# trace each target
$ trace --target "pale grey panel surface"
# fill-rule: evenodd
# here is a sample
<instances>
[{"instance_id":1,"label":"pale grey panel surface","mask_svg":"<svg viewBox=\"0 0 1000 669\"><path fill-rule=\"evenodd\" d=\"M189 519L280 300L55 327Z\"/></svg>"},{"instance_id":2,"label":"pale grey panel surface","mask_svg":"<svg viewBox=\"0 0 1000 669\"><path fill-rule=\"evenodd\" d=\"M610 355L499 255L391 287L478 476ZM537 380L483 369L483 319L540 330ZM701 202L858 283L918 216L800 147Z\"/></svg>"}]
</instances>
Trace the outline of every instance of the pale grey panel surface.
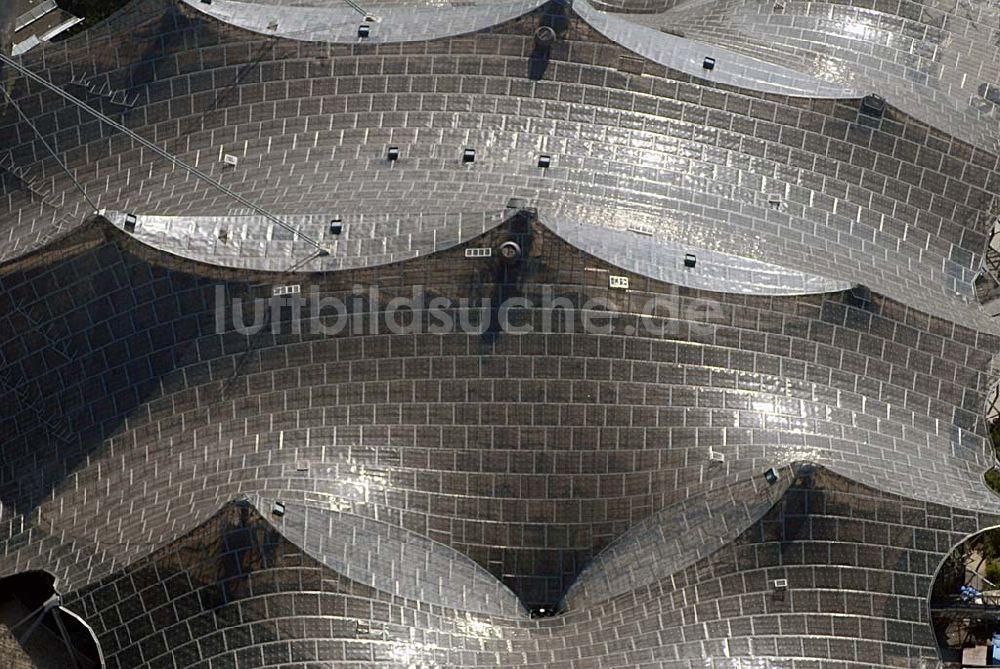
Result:
<instances>
[{"instance_id":1,"label":"pale grey panel surface","mask_svg":"<svg viewBox=\"0 0 1000 669\"><path fill-rule=\"evenodd\" d=\"M133 236L154 247L179 256L220 266L271 271L285 271L291 268L301 272L328 271L385 264L448 248L479 235L503 221L503 211L491 213L424 214L362 214L342 216L342 233L332 234L329 227L334 214L281 215L281 220L296 230L319 242L330 255L317 257L315 247L287 229L257 215L207 216L158 216L139 214ZM105 216L119 228L123 229L126 213L106 210Z\"/></svg>"},{"instance_id":2,"label":"pale grey panel surface","mask_svg":"<svg viewBox=\"0 0 1000 669\"><path fill-rule=\"evenodd\" d=\"M215 0L209 5L197 0L182 0L187 4L223 22L262 34L298 40L347 43L369 42L373 43L416 42L475 32L523 15L543 4L543 0L527 0L464 5L425 6L421 3L380 4L371 7L378 21L366 22L363 15L343 2L321 7L289 6L278 4L262 4L229 0ZM363 23L371 31L367 38L359 39L358 30Z\"/></svg>"},{"instance_id":3,"label":"pale grey panel surface","mask_svg":"<svg viewBox=\"0 0 1000 669\"><path fill-rule=\"evenodd\" d=\"M866 93L875 93L912 116L967 141L994 151L1000 150L1000 106L985 99L979 91L980 85L1000 83L1000 52L994 33L1000 19L1000 8L989 2L954 3L905 1L884 3L844 2L758 2L754 0L720 0L704 2L680 2L661 13L629 14L628 20L654 29L684 34L688 38L713 44L799 71L830 83Z\"/></svg>"},{"instance_id":4,"label":"pale grey panel surface","mask_svg":"<svg viewBox=\"0 0 1000 669\"><path fill-rule=\"evenodd\" d=\"M851 282L809 274L733 254L705 249L675 241L659 239L645 232L610 230L568 221L561 221L547 218L546 222L554 231L576 247L627 270L665 282L704 290L759 295L789 295L844 291L852 286ZM687 254L695 255L695 264L693 268L684 265Z\"/></svg>"},{"instance_id":5,"label":"pale grey panel surface","mask_svg":"<svg viewBox=\"0 0 1000 669\"><path fill-rule=\"evenodd\" d=\"M568 610L582 609L607 599L651 585L694 564L735 539L763 517L785 493L795 476L793 468L786 467L778 471L779 480L772 485L757 473L713 480L709 489L643 519L596 557L578 577L566 594L563 603Z\"/></svg>"},{"instance_id":6,"label":"pale grey panel surface","mask_svg":"<svg viewBox=\"0 0 1000 669\"><path fill-rule=\"evenodd\" d=\"M701 79L758 91L785 95L822 98L851 98L867 92L851 86L827 81L796 69L758 59L730 49L666 33L632 21L631 16L625 17L597 10L585 0L578 0L573 6L576 13L595 29L624 47L654 62ZM703 65L706 57L716 58L715 68L707 71Z\"/></svg>"},{"instance_id":7,"label":"pale grey panel surface","mask_svg":"<svg viewBox=\"0 0 1000 669\"><path fill-rule=\"evenodd\" d=\"M350 579L370 586L389 594L418 602L486 615L526 619L526 611L515 595L493 576L466 556L447 546L393 524L353 514L334 503L324 508L313 504L294 503L286 504L283 517L273 516L270 511L275 500L251 496L254 505L284 536L317 560Z\"/></svg>"}]
</instances>

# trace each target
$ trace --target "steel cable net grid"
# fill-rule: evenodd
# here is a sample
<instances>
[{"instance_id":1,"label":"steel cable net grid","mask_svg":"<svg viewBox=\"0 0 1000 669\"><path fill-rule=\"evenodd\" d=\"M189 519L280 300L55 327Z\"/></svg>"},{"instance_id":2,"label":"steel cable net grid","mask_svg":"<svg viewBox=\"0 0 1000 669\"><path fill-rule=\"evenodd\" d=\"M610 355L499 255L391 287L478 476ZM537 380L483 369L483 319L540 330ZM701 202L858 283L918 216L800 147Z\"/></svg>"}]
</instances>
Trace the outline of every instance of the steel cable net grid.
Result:
<instances>
[{"instance_id":1,"label":"steel cable net grid","mask_svg":"<svg viewBox=\"0 0 1000 669\"><path fill-rule=\"evenodd\" d=\"M879 119L858 112L859 100L786 96L743 77L716 84L685 70L677 44L641 58L597 30L595 15L553 4L462 34L399 43L267 34L189 5L147 0L72 39L5 62L10 100L3 121L7 246L0 270L0 401L12 409L0 421L0 575L44 568L57 575L65 606L92 626L107 666L659 666L934 666L942 657L927 606L935 571L952 546L999 521L1000 505L981 479L995 459L983 414L1000 332L974 300L973 279L986 264L996 156L887 105ZM450 301L445 316L481 318L478 331L429 332L431 308L410 315L421 331L396 332L385 324L395 299L419 290ZM344 329L319 333L308 326L337 316L309 298L352 304ZM565 323L589 310L605 313L606 329L588 330ZM503 300L517 300L506 315L534 331L518 335L499 326Z\"/></svg>"}]
</instances>

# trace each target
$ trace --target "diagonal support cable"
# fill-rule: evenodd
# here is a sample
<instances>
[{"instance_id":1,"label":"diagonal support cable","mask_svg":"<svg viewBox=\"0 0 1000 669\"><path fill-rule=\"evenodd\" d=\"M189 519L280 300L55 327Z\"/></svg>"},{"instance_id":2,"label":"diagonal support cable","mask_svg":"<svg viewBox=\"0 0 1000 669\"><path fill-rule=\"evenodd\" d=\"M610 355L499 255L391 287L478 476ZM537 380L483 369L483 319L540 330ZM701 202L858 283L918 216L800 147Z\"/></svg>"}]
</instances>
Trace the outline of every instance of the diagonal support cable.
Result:
<instances>
[{"instance_id":1,"label":"diagonal support cable","mask_svg":"<svg viewBox=\"0 0 1000 669\"><path fill-rule=\"evenodd\" d=\"M209 184L221 192L256 212L271 222L288 231L315 247L321 257L330 253L318 242L306 234L302 233L273 214L245 198L202 171L182 161L132 130L114 120L20 64L18 61L0 53L0 62L8 65L23 75L85 111L107 125L125 134L141 145L168 161L174 166Z\"/></svg>"},{"instance_id":2,"label":"diagonal support cable","mask_svg":"<svg viewBox=\"0 0 1000 669\"><path fill-rule=\"evenodd\" d=\"M365 17L369 16L368 12L351 0L344 0L345 3L356 11L360 14Z\"/></svg>"},{"instance_id":3,"label":"diagonal support cable","mask_svg":"<svg viewBox=\"0 0 1000 669\"><path fill-rule=\"evenodd\" d=\"M277 39L276 36L271 36L261 44L254 58L248 63L242 66L235 77L234 81L221 91L217 93L216 98L212 105L201 116L202 126L204 126L205 119L217 110L222 102L238 87L253 68L259 65L267 54L268 50L274 43Z\"/></svg>"},{"instance_id":4,"label":"diagonal support cable","mask_svg":"<svg viewBox=\"0 0 1000 669\"><path fill-rule=\"evenodd\" d=\"M45 603L33 610L13 625L7 627L11 632L30 620L34 619L42 613L44 613Z\"/></svg>"},{"instance_id":5,"label":"diagonal support cable","mask_svg":"<svg viewBox=\"0 0 1000 669\"><path fill-rule=\"evenodd\" d=\"M68 167L49 144L35 125L14 100L8 92L6 86L0 85L0 90L5 98L14 108L19 116L32 130L38 139L57 162L63 170L70 178L88 203L93 211L97 211L97 204L90 198L85 189Z\"/></svg>"},{"instance_id":6,"label":"diagonal support cable","mask_svg":"<svg viewBox=\"0 0 1000 669\"><path fill-rule=\"evenodd\" d=\"M57 595L52 595L31 615L37 614L25 633L18 638L18 643L24 646L36 630L46 614L53 606L58 604ZM17 624L22 624L23 620ZM55 604L52 603L55 599Z\"/></svg>"}]
</instances>

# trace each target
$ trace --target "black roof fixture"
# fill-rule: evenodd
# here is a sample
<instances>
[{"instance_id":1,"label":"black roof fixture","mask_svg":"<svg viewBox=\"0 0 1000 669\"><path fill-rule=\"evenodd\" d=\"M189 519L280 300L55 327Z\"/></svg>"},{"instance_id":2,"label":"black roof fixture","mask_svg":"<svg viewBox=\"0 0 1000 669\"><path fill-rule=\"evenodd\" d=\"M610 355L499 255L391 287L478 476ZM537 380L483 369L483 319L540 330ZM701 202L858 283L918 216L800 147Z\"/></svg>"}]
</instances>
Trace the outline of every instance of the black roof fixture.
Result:
<instances>
[{"instance_id":1,"label":"black roof fixture","mask_svg":"<svg viewBox=\"0 0 1000 669\"><path fill-rule=\"evenodd\" d=\"M389 162L394 162L398 160L400 156L400 152L399 148L395 146L388 147L387 158Z\"/></svg>"},{"instance_id":2,"label":"black roof fixture","mask_svg":"<svg viewBox=\"0 0 1000 669\"><path fill-rule=\"evenodd\" d=\"M557 33L551 26L542 26L536 29L534 36L536 46L542 49L546 49L551 48L557 38Z\"/></svg>"},{"instance_id":3,"label":"black roof fixture","mask_svg":"<svg viewBox=\"0 0 1000 669\"><path fill-rule=\"evenodd\" d=\"M370 37L371 29L369 25L365 24L361 24L358 28L357 34L359 39L366 39Z\"/></svg>"},{"instance_id":4,"label":"black roof fixture","mask_svg":"<svg viewBox=\"0 0 1000 669\"><path fill-rule=\"evenodd\" d=\"M860 105L860 112L870 116L881 117L884 113L886 101L883 98L875 94L870 94L862 98Z\"/></svg>"},{"instance_id":5,"label":"black roof fixture","mask_svg":"<svg viewBox=\"0 0 1000 669\"><path fill-rule=\"evenodd\" d=\"M773 485L778 481L779 477L777 471L772 467L764 472L764 477L768 484Z\"/></svg>"},{"instance_id":6,"label":"black roof fixture","mask_svg":"<svg viewBox=\"0 0 1000 669\"><path fill-rule=\"evenodd\" d=\"M506 204L506 210L505 214L508 216L512 215L529 208L529 203L528 199L520 197L511 197Z\"/></svg>"},{"instance_id":7,"label":"black roof fixture","mask_svg":"<svg viewBox=\"0 0 1000 669\"><path fill-rule=\"evenodd\" d=\"M340 235L343 229L343 225L342 220L340 216L335 216L330 220L329 227L329 231L331 235Z\"/></svg>"},{"instance_id":8,"label":"black roof fixture","mask_svg":"<svg viewBox=\"0 0 1000 669\"><path fill-rule=\"evenodd\" d=\"M510 240L501 244L498 250L499 255L507 262L514 262L520 258L522 251L520 246L517 242Z\"/></svg>"},{"instance_id":9,"label":"black roof fixture","mask_svg":"<svg viewBox=\"0 0 1000 669\"><path fill-rule=\"evenodd\" d=\"M551 166L551 156L545 154L541 154L538 159L538 167L545 169Z\"/></svg>"},{"instance_id":10,"label":"black roof fixture","mask_svg":"<svg viewBox=\"0 0 1000 669\"><path fill-rule=\"evenodd\" d=\"M694 268L696 265L696 256L691 253L686 253L684 259L684 266L688 268Z\"/></svg>"},{"instance_id":11,"label":"black roof fixture","mask_svg":"<svg viewBox=\"0 0 1000 669\"><path fill-rule=\"evenodd\" d=\"M472 148L466 148L463 153L462 160L463 163L471 163L475 162L476 156L476 150Z\"/></svg>"},{"instance_id":12,"label":"black roof fixture","mask_svg":"<svg viewBox=\"0 0 1000 669\"><path fill-rule=\"evenodd\" d=\"M869 287L861 283L850 288L846 296L846 301L849 306L865 309L872 303L872 294Z\"/></svg>"},{"instance_id":13,"label":"black roof fixture","mask_svg":"<svg viewBox=\"0 0 1000 669\"><path fill-rule=\"evenodd\" d=\"M713 70L716 64L716 59L712 57L705 57L703 61L703 68L710 71Z\"/></svg>"},{"instance_id":14,"label":"black roof fixture","mask_svg":"<svg viewBox=\"0 0 1000 669\"><path fill-rule=\"evenodd\" d=\"M979 94L988 101L996 105L1000 105L1000 85L986 83L982 83L978 88Z\"/></svg>"}]
</instances>

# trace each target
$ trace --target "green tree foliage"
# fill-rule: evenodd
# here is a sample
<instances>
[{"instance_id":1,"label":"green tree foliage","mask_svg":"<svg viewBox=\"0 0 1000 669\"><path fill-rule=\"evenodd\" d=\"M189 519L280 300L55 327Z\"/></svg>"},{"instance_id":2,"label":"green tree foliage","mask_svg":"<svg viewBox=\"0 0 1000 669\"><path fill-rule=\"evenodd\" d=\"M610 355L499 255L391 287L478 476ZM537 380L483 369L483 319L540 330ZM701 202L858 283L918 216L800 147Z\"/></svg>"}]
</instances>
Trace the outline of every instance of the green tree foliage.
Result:
<instances>
[{"instance_id":1,"label":"green tree foliage","mask_svg":"<svg viewBox=\"0 0 1000 669\"><path fill-rule=\"evenodd\" d=\"M996 493L1000 494L1000 472L995 467L986 472L985 479L988 486Z\"/></svg>"},{"instance_id":2,"label":"green tree foliage","mask_svg":"<svg viewBox=\"0 0 1000 669\"><path fill-rule=\"evenodd\" d=\"M988 486L995 492L1000 494L1000 471L995 467L986 472L985 476L985 480ZM1000 458L1000 421L996 421L990 427L990 436L995 451Z\"/></svg>"},{"instance_id":3,"label":"green tree foliage","mask_svg":"<svg viewBox=\"0 0 1000 669\"><path fill-rule=\"evenodd\" d=\"M988 581L995 585L1000 585L1000 560L994 559L989 559L986 565L984 576Z\"/></svg>"}]
</instances>

